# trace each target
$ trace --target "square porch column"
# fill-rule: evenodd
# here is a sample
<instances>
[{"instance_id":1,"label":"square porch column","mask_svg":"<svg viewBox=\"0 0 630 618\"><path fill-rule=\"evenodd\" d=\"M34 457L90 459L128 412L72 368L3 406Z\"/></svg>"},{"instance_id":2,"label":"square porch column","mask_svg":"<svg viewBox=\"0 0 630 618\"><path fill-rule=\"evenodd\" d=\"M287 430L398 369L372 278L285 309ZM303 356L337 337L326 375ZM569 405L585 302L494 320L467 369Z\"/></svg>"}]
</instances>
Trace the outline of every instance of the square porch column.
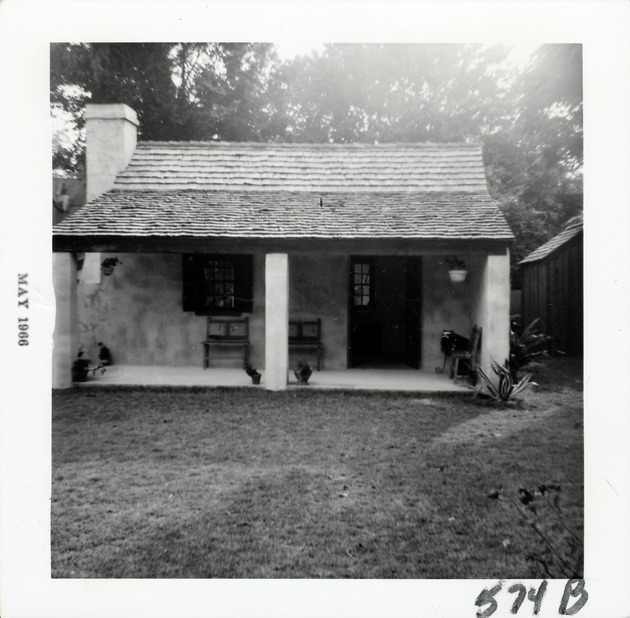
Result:
<instances>
[{"instance_id":1,"label":"square porch column","mask_svg":"<svg viewBox=\"0 0 630 618\"><path fill-rule=\"evenodd\" d=\"M509 341L510 265L509 250L503 255L487 255L482 269L479 311L477 322L483 328L480 360L480 364L489 375L495 376L490 367L491 359L501 364L509 357Z\"/></svg>"},{"instance_id":2,"label":"square porch column","mask_svg":"<svg viewBox=\"0 0 630 618\"><path fill-rule=\"evenodd\" d=\"M62 389L72 387L72 365L76 357L78 349L77 294L77 274L76 261L74 255L70 253L53 253L53 282L55 297L55 325L53 338L52 381L53 388Z\"/></svg>"},{"instance_id":3,"label":"square porch column","mask_svg":"<svg viewBox=\"0 0 630 618\"><path fill-rule=\"evenodd\" d=\"M288 254L267 254L265 265L265 372L263 381L267 390L283 390L287 388L288 365L288 329L289 287Z\"/></svg>"}]
</instances>

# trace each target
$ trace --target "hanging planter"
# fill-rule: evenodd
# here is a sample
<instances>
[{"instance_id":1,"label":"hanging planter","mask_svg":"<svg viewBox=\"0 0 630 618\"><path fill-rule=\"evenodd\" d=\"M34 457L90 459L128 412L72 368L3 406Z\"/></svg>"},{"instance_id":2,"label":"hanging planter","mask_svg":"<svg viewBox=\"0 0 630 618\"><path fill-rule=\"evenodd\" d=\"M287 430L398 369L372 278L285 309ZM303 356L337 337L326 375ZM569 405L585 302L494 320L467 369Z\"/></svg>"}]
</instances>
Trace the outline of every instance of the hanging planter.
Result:
<instances>
[{"instance_id":1,"label":"hanging planter","mask_svg":"<svg viewBox=\"0 0 630 618\"><path fill-rule=\"evenodd\" d=\"M112 258L107 258L102 262L101 267L101 271L103 275L108 276L112 275L114 271L115 265L123 263L116 257Z\"/></svg>"},{"instance_id":2,"label":"hanging planter","mask_svg":"<svg viewBox=\"0 0 630 618\"><path fill-rule=\"evenodd\" d=\"M450 280L455 283L459 283L465 281L467 274L467 270L450 269L449 274Z\"/></svg>"},{"instance_id":3,"label":"hanging planter","mask_svg":"<svg viewBox=\"0 0 630 618\"><path fill-rule=\"evenodd\" d=\"M449 275L451 282L456 283L460 283L465 281L467 275L467 271L465 262L456 256L450 256L445 259L449 267Z\"/></svg>"}]
</instances>

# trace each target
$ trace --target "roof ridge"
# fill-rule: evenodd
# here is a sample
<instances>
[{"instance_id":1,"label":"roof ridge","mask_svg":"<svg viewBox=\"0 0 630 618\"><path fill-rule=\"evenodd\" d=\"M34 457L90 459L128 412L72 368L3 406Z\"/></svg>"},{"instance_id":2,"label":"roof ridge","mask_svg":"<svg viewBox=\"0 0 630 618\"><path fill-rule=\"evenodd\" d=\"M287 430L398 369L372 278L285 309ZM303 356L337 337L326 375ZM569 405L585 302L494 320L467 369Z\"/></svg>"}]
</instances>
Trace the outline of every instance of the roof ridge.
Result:
<instances>
[{"instance_id":1,"label":"roof ridge","mask_svg":"<svg viewBox=\"0 0 630 618\"><path fill-rule=\"evenodd\" d=\"M363 190L358 188L352 188L337 190L328 188L314 189L299 189L231 187L227 188L170 188L166 189L158 188L128 188L124 186L115 185L111 188L89 202L99 201L101 196L114 193L124 195L144 193L149 194L153 193L163 196L171 194L188 194L192 195L228 193L241 193L245 195L252 195L259 194L267 196L274 193L304 195L309 194L343 196L366 196L377 195L381 197L385 196L401 196L423 198L434 198L441 195L451 198L457 198L484 197L496 204L499 202L486 191L444 190L410 190L397 188L384 190L376 189Z\"/></svg>"},{"instance_id":2,"label":"roof ridge","mask_svg":"<svg viewBox=\"0 0 630 618\"><path fill-rule=\"evenodd\" d=\"M261 149L271 147L291 149L306 148L322 149L327 148L336 149L351 148L364 149L373 148L377 149L388 148L416 148L420 149L425 148L445 149L454 148L478 148L482 146L481 142L388 142L366 143L361 142L341 143L278 142L261 142L245 141L241 142L206 140L138 140L138 146L148 145L181 146L206 146L236 148L244 147Z\"/></svg>"}]
</instances>

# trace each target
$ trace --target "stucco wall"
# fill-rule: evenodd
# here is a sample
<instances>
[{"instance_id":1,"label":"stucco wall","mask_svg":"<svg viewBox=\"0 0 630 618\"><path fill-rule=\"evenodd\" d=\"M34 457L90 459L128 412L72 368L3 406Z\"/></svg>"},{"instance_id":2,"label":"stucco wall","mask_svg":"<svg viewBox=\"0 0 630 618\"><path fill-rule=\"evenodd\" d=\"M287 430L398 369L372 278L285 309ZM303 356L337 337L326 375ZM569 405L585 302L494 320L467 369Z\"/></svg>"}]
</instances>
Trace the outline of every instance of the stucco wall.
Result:
<instances>
[{"instance_id":1,"label":"stucco wall","mask_svg":"<svg viewBox=\"0 0 630 618\"><path fill-rule=\"evenodd\" d=\"M290 291L289 312L289 320L321 319L324 348L322 356L322 368L345 368L347 363L346 339L347 335L347 279L348 261L345 256L333 255L311 255L290 255L289 260ZM314 364L316 357L315 350L292 350L289 359L291 366L298 358Z\"/></svg>"},{"instance_id":2,"label":"stucco wall","mask_svg":"<svg viewBox=\"0 0 630 618\"><path fill-rule=\"evenodd\" d=\"M201 341L205 338L205 318L182 310L182 257L175 254L115 254L121 261L111 276L103 277L100 284L78 284L79 341L92 359L97 357L97 341L103 341L111 350L117 364L200 366L202 361ZM483 359L489 359L488 337L495 337L494 354L503 355L506 349L509 307L509 256L477 257L465 256L469 275L464 283L451 283L443 256L423 256L422 276L421 369L431 371L442 364L443 358L440 348L440 336L443 329L452 329L467 337L474 323L484 327L482 347ZM345 255L289 255L289 319L297 320L321 318L324 347L322 368L345 368L347 361L347 277L348 259ZM265 255L254 255L254 304L250 317L251 363L259 367L264 367L265 315ZM242 361L239 350L217 350L210 365L239 367ZM314 364L316 356L314 350L293 350L289 360L290 366L299 358Z\"/></svg>"},{"instance_id":3,"label":"stucco wall","mask_svg":"<svg viewBox=\"0 0 630 618\"><path fill-rule=\"evenodd\" d=\"M422 343L422 369L430 371L443 364L443 355L440 348L440 338L443 330L450 329L461 335L468 337L472 327L470 315L470 272L473 268L472 262L466 259L469 275L463 283L452 283L449 278L448 267L442 256L424 256L423 261L423 304Z\"/></svg>"},{"instance_id":4,"label":"stucco wall","mask_svg":"<svg viewBox=\"0 0 630 618\"><path fill-rule=\"evenodd\" d=\"M97 342L101 341L109 347L117 364L183 366L200 366L202 362L201 341L205 338L206 318L182 310L182 257L175 254L118 254L121 261L110 277L102 276L100 284L78 284L78 303L79 343L83 345L89 358L97 359ZM322 318L322 334L325 347L323 354L323 367L340 368L346 366L346 258L342 256L290 255L289 260L290 284L290 320ZM265 284L265 255L255 255L254 260L254 293L253 312L248 314L250 321L250 356L252 364L264 367L265 316L264 312ZM211 365L239 367L243 360L237 349L223 348L211 354ZM292 353L290 363L299 358L315 363L315 353L311 349ZM110 256L103 254L101 260Z\"/></svg>"},{"instance_id":5,"label":"stucco wall","mask_svg":"<svg viewBox=\"0 0 630 618\"><path fill-rule=\"evenodd\" d=\"M111 188L118 173L122 171L128 165L135 150L137 142L137 130L138 122L136 112L124 104L87 104L85 113L86 121L86 159L87 181L87 201L91 200L100 195Z\"/></svg>"},{"instance_id":6,"label":"stucco wall","mask_svg":"<svg viewBox=\"0 0 630 618\"><path fill-rule=\"evenodd\" d=\"M201 365L202 355L200 344L205 335L205 325L204 318L182 311L182 259L180 255L130 254L115 254L122 262L116 266L112 276L102 276L100 284L78 284L78 312L80 341L93 359L97 357L96 342L101 341L111 349L115 364L169 365L178 366ZM107 258L108 254L102 254L101 259Z\"/></svg>"}]
</instances>

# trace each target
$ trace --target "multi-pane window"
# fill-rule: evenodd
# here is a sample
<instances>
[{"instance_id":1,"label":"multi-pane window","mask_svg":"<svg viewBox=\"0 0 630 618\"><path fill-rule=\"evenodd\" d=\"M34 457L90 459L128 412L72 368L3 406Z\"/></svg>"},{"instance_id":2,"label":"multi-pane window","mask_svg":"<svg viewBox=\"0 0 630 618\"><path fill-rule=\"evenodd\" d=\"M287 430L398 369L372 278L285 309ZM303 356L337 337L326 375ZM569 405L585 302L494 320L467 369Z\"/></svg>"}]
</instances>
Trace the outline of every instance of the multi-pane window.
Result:
<instances>
[{"instance_id":1,"label":"multi-pane window","mask_svg":"<svg viewBox=\"0 0 630 618\"><path fill-rule=\"evenodd\" d=\"M252 311L253 285L253 261L251 255L192 255L185 255L183 263L184 269L183 276L184 280L183 305L185 311L193 311L200 315L231 315Z\"/></svg>"},{"instance_id":2,"label":"multi-pane window","mask_svg":"<svg viewBox=\"0 0 630 618\"><path fill-rule=\"evenodd\" d=\"M235 266L233 261L229 260L210 260L204 268L204 286L203 303L205 309L233 309L235 306Z\"/></svg>"},{"instance_id":3,"label":"multi-pane window","mask_svg":"<svg viewBox=\"0 0 630 618\"><path fill-rule=\"evenodd\" d=\"M353 306L359 308L363 307L367 308L371 303L373 296L373 267L371 262L355 262L353 265Z\"/></svg>"}]
</instances>

